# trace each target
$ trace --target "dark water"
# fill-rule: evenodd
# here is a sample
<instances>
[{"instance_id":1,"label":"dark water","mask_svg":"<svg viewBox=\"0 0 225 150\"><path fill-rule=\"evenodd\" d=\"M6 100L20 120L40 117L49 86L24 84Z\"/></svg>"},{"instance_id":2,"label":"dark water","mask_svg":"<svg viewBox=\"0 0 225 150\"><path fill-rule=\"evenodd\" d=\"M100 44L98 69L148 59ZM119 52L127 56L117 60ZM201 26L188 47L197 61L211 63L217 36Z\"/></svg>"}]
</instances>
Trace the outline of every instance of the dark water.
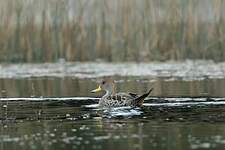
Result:
<instances>
[{"instance_id":1,"label":"dark water","mask_svg":"<svg viewBox=\"0 0 225 150\"><path fill-rule=\"evenodd\" d=\"M97 97L101 95L94 95L88 92L96 86L98 79L58 78L47 77L35 78L11 79L1 79L0 85L1 93L1 97L6 97L0 100L1 115L0 116L1 122L0 133L0 149L9 149L13 150L20 149L44 149L48 150L65 149L163 149L210 149L214 148L219 149L223 149L225 145L225 98L207 98L210 97L225 97L224 91L225 79L209 79L197 81L185 81L179 80L171 81L163 79L157 79L153 81L147 78L138 79L137 77L119 77L115 77L117 84L117 89L121 91L131 91L139 93L145 92L150 86L155 88L152 96L147 99L143 108L125 108L109 110L101 110L92 104L97 104L98 99L86 99L81 97ZM160 98L161 96L166 97L178 97L176 98ZM6 98L8 97L15 97L14 99ZM202 98L191 98L189 97L200 97ZM28 97L24 98L18 99L18 97Z\"/></svg>"},{"instance_id":2,"label":"dark water","mask_svg":"<svg viewBox=\"0 0 225 150\"><path fill-rule=\"evenodd\" d=\"M225 82L223 65L214 66L205 71L201 67L197 69L192 69L192 73L184 71L182 66L177 69L173 67L150 70L156 65L152 65L147 72L145 69L143 76L139 75L140 72L129 72L131 76L126 75L126 72L120 72L114 73L109 71L99 75L99 68L96 70L91 67L80 67L80 70L75 68L57 70L58 68L52 71L42 66L27 70L26 67L20 66L5 68L1 66L2 70L0 74L0 115L0 150L8 149L12 150L23 149L27 150L34 149L40 150L75 149L116 149L120 150L125 149L157 149L162 150L166 149L170 150L191 149L224 149L225 143ZM95 94L89 92L96 87L102 76L111 75L116 81L118 91L126 91L135 92L140 94L147 91L149 88L154 87L153 93L146 100L142 108L115 108L107 110L102 110L97 107L98 99L103 93Z\"/></svg>"}]
</instances>

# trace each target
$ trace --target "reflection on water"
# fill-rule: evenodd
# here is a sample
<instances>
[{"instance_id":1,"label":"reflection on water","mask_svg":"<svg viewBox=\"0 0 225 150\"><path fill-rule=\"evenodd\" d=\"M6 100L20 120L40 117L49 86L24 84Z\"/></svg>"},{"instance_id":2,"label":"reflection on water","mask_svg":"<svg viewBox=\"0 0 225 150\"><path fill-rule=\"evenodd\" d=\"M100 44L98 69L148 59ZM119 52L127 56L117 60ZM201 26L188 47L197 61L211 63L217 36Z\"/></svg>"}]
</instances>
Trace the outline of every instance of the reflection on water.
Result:
<instances>
[{"instance_id":1,"label":"reflection on water","mask_svg":"<svg viewBox=\"0 0 225 150\"><path fill-rule=\"evenodd\" d=\"M123 77L115 76L118 91L130 91L140 93L144 92L151 87L155 87L152 96L147 99L143 108L122 108L107 110L96 109L97 99L83 99L69 98L65 99L65 97L99 97L101 95L94 95L88 91L96 87L99 79L80 79L68 77L61 78L51 77L8 79L0 79L0 85L1 97L15 97L14 100L20 97L36 97L36 99L13 101L8 99L1 99L0 104L0 149L8 149L13 150L22 149L26 150L35 149L39 150L78 149L82 149L86 150L93 149L129 149L133 150L152 149L157 149L161 150L168 149L178 150L183 149L223 149L225 144L225 114L225 98L217 99L206 99L209 97L225 97L225 79L209 79L193 81L175 80L169 80L165 78L153 78ZM206 97L206 98L179 98L184 96L189 97L195 96ZM56 97L55 100L46 98L44 99L39 97ZM164 97L180 97L178 98L157 98L157 96Z\"/></svg>"},{"instance_id":2,"label":"reflection on water","mask_svg":"<svg viewBox=\"0 0 225 150\"><path fill-rule=\"evenodd\" d=\"M130 149L134 150L149 149L157 149L161 150L168 149L172 149L176 150L183 149L197 149L201 148L210 149L214 148L223 149L225 141L225 130L223 124L196 123L192 124L186 123L167 122L165 123L152 121L132 120L103 120L95 117L94 119L81 121L57 121L25 122L7 125L7 127L2 126L0 129L1 133L0 138L0 149L22 149L26 150L33 149L40 149L55 150L64 148L67 149L110 149L114 150L115 148L120 149Z\"/></svg>"},{"instance_id":3,"label":"reflection on water","mask_svg":"<svg viewBox=\"0 0 225 150\"><path fill-rule=\"evenodd\" d=\"M41 78L37 78L15 79L0 79L0 97L62 97L71 97L75 96L90 97L100 96L104 93L100 93L96 95L89 92L96 87L99 79L81 79L65 77L66 78L43 77ZM209 79L194 81L172 80L167 80L162 78L156 79L151 79L145 78L141 79L134 77L114 77L117 82L117 91L124 91L135 92L140 94L146 92L149 88L154 87L154 91L152 92L152 96L156 96L171 97L175 96L181 97L186 96L190 97L196 96L225 97L225 79Z\"/></svg>"},{"instance_id":4,"label":"reflection on water","mask_svg":"<svg viewBox=\"0 0 225 150\"><path fill-rule=\"evenodd\" d=\"M43 107L42 111L43 115L48 114L52 115L53 119L47 118L43 119L33 118L32 120L20 119L17 121L13 120L3 121L0 130L0 149L10 149L14 150L19 149L40 149L55 150L64 148L67 149L114 149L136 149L140 150L145 149L157 149L161 150L168 149L172 149L176 150L183 149L195 149L204 148L209 149L213 148L222 149L225 143L225 131L224 124L220 123L210 123L207 121L201 120L201 113L208 112L204 109L197 110L196 109L191 112L180 111L164 110L160 110L160 108L152 108L157 110L150 111L150 114L141 117L127 118L105 118L95 115L93 110L86 111L75 107L69 108L60 108L56 109L49 107L50 111ZM55 120L54 117L60 115L64 114L64 118L62 117ZM151 118L151 116L158 116L152 113L159 113L158 118ZM214 109L210 114L218 114ZM219 110L221 113L225 110ZM77 116L82 116L82 118L78 118ZM91 113L93 113L91 118L90 115ZM182 113L184 114L182 119Z\"/></svg>"}]
</instances>

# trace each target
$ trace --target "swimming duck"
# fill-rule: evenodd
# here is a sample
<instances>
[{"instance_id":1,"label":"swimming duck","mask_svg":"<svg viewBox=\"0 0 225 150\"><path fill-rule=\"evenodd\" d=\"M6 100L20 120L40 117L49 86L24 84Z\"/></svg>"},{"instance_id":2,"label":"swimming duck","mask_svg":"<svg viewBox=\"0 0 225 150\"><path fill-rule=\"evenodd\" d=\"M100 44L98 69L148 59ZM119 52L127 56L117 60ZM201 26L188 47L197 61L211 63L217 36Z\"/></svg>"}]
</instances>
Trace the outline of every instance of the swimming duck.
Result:
<instances>
[{"instance_id":1,"label":"swimming duck","mask_svg":"<svg viewBox=\"0 0 225 150\"><path fill-rule=\"evenodd\" d=\"M99 91L104 91L106 92L104 96L99 100L99 106L102 107L120 107L125 106L140 107L143 103L145 98L152 92L153 88L152 88L146 93L142 95L138 95L134 93L116 93L115 88L115 84L114 80L110 79L103 79L101 83L99 85L97 89L91 91L92 93L101 92Z\"/></svg>"}]
</instances>

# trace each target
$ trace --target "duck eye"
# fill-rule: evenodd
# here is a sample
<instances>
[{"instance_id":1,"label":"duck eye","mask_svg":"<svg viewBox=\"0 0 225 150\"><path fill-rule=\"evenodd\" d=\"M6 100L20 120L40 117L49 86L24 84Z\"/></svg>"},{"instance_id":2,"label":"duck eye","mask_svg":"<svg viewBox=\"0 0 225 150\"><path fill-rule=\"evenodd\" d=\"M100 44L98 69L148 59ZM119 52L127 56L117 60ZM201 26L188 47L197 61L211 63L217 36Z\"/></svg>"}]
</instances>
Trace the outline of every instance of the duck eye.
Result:
<instances>
[{"instance_id":1,"label":"duck eye","mask_svg":"<svg viewBox=\"0 0 225 150\"><path fill-rule=\"evenodd\" d=\"M105 84L105 81L102 81L102 84Z\"/></svg>"}]
</instances>

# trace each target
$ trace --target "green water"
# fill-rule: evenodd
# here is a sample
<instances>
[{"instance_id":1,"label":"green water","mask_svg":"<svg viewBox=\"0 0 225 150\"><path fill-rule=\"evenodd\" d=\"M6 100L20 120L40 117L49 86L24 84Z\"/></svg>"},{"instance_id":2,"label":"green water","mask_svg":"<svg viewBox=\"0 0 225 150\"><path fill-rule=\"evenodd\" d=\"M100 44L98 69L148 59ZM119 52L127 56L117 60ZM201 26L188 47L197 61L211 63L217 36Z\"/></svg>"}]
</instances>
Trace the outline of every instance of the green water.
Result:
<instances>
[{"instance_id":1,"label":"green water","mask_svg":"<svg viewBox=\"0 0 225 150\"><path fill-rule=\"evenodd\" d=\"M0 102L0 150L8 149L12 150L23 149L27 150L34 149L40 150L75 149L116 149L120 150L125 149L136 149L140 150L145 149L173 150L186 149L223 149L225 145L225 98L224 90L225 79L208 79L196 81L170 80L165 80L161 78L152 81L147 78L129 77L123 77L115 76L118 91L131 91L139 93L145 92L150 87L154 87L154 91L151 96L147 99L143 108L137 109L132 108L117 110L101 110L91 104L98 104L96 99L83 100L82 97L98 97L103 94L93 95L89 91L97 86L98 79L93 78L87 79L81 79L69 77L61 78L46 77L11 79L0 79L0 85L1 97L5 97ZM202 100L193 98L189 102L182 97L200 97L222 97L220 101L205 99L211 104L201 103ZM161 97L178 97L171 100L165 98L158 98ZM21 97L31 98L32 99L16 100ZM44 100L43 97L52 97L52 99ZM6 99L13 96L14 100ZM38 99L32 100L33 96ZM71 96L71 99L65 99ZM217 105L219 101L221 104Z\"/></svg>"},{"instance_id":2,"label":"green water","mask_svg":"<svg viewBox=\"0 0 225 150\"><path fill-rule=\"evenodd\" d=\"M216 124L201 123L197 122L193 124L192 123L172 122L159 122L148 120L134 119L112 120L94 118L96 119L91 119L79 121L39 121L25 122L10 124L6 127L1 127L1 133L6 136L1 140L0 147L2 149L46 149L50 150L61 149L119 149L157 149L161 150L166 149L172 150L185 149L210 149L212 148L223 149L225 137L224 131L224 125L215 123Z\"/></svg>"}]
</instances>

